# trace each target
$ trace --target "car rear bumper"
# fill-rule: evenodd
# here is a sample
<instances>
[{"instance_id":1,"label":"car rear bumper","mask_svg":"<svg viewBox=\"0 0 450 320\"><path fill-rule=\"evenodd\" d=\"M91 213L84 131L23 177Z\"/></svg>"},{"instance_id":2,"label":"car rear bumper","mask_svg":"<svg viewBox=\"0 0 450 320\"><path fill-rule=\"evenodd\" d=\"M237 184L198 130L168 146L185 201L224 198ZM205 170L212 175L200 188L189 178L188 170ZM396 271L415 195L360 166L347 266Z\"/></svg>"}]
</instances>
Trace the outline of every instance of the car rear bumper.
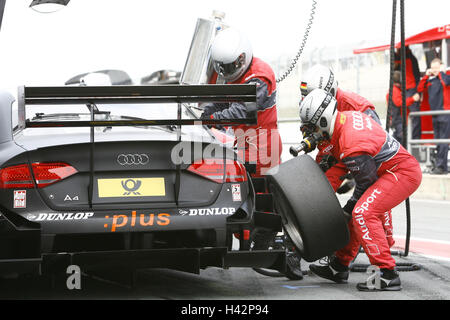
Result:
<instances>
[{"instance_id":1,"label":"car rear bumper","mask_svg":"<svg viewBox=\"0 0 450 320\"><path fill-rule=\"evenodd\" d=\"M25 259L0 259L0 274L50 274L58 272L66 272L68 266L77 265L83 273L104 268L115 270L133 270L153 268L168 268L198 274L200 270L209 267L229 268L234 267L269 268L283 272L285 268L285 250L237 251L230 251L225 248L189 248L167 249L131 250L64 253L43 254L41 258Z\"/></svg>"}]
</instances>

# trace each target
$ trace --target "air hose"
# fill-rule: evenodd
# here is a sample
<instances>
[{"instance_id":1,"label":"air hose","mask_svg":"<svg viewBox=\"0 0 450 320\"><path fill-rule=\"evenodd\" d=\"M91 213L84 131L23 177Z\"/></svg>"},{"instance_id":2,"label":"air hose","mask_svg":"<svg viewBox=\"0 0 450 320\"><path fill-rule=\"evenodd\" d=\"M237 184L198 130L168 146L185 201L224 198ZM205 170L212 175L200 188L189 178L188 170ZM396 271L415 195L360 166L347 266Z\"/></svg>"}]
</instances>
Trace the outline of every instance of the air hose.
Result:
<instances>
[{"instance_id":1,"label":"air hose","mask_svg":"<svg viewBox=\"0 0 450 320\"><path fill-rule=\"evenodd\" d=\"M390 56L391 59L390 74L389 99L387 111L386 126L386 131L389 131L389 123L390 111L392 107L393 75L394 70L395 40L395 28L397 0L393 0L392 21ZM406 79L406 62L404 23L404 0L400 0L400 22L401 44L401 75L402 79ZM403 257L408 256L409 251L411 226L410 207L409 198L405 199L406 211L406 228L405 251L391 251L391 255ZM406 149L407 143L407 132L406 109L406 85L405 81L401 81L402 103L402 129L403 133L402 144ZM396 263L397 271L413 271L420 270L421 266L415 263ZM365 264L351 264L350 270L356 272L365 272L369 265Z\"/></svg>"},{"instance_id":2,"label":"air hose","mask_svg":"<svg viewBox=\"0 0 450 320\"><path fill-rule=\"evenodd\" d=\"M304 49L307 40L309 35L310 30L312 26L316 8L316 4L317 4L316 0L312 0L312 5L310 13L310 17L308 21L300 47L296 55L288 68L288 70L279 78L275 81L278 83L284 80L292 71L295 67Z\"/></svg>"}]
</instances>

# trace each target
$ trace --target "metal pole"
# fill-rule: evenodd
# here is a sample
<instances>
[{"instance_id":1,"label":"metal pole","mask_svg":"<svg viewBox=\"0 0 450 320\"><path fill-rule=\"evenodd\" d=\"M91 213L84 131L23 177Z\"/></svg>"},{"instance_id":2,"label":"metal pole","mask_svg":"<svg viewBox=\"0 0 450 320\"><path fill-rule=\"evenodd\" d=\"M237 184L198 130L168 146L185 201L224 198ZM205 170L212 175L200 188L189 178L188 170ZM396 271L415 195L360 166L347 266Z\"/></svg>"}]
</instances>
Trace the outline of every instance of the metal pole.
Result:
<instances>
[{"instance_id":1,"label":"metal pole","mask_svg":"<svg viewBox=\"0 0 450 320\"><path fill-rule=\"evenodd\" d=\"M386 122L385 127L387 132L389 132L390 124L390 115L392 107L393 101L392 103L393 81L394 63L395 57L394 59L395 51L395 31L396 13L397 1L393 0L392 17L391 34L390 57L390 72L389 95L387 108L386 115Z\"/></svg>"},{"instance_id":2,"label":"metal pole","mask_svg":"<svg viewBox=\"0 0 450 320\"><path fill-rule=\"evenodd\" d=\"M412 151L411 143L410 143L412 136L412 126L408 126L407 129L407 142L408 140L407 149L410 154ZM408 115L408 123L411 123L411 115Z\"/></svg>"},{"instance_id":3,"label":"metal pole","mask_svg":"<svg viewBox=\"0 0 450 320\"><path fill-rule=\"evenodd\" d=\"M406 105L406 59L404 23L404 0L400 0L400 20L401 28L400 26L401 38L401 67L402 79L401 83L402 99L402 121L403 129L402 127L403 135L402 143L405 148L407 147L407 129L406 112L407 114ZM407 222L405 249L403 255L407 256L409 251L410 237L411 222L410 221L410 205L409 198L405 199Z\"/></svg>"},{"instance_id":4,"label":"metal pole","mask_svg":"<svg viewBox=\"0 0 450 320\"><path fill-rule=\"evenodd\" d=\"M357 55L357 67L356 84L356 91L359 95L360 91L360 55Z\"/></svg>"}]
</instances>

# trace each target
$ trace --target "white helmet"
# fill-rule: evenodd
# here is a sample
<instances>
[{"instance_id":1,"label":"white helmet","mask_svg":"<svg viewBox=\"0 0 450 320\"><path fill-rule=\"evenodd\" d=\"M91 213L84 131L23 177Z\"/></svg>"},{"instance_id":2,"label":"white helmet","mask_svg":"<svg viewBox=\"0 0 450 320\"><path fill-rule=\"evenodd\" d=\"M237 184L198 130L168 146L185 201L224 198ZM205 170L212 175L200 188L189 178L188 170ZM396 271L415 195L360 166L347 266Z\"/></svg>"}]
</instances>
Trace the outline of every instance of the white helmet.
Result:
<instances>
[{"instance_id":1,"label":"white helmet","mask_svg":"<svg viewBox=\"0 0 450 320\"><path fill-rule=\"evenodd\" d=\"M252 47L246 36L239 31L233 28L228 28L220 31L214 40L211 47L211 55L215 71L227 81L232 82L238 79L243 75L250 65L253 57Z\"/></svg>"},{"instance_id":2,"label":"white helmet","mask_svg":"<svg viewBox=\"0 0 450 320\"><path fill-rule=\"evenodd\" d=\"M332 136L334 129L335 122L337 114L337 101L330 93L320 89L315 89L304 98L300 105L300 118L303 124L309 127L313 132L317 127L322 134L327 134L329 139Z\"/></svg>"},{"instance_id":3,"label":"white helmet","mask_svg":"<svg viewBox=\"0 0 450 320\"><path fill-rule=\"evenodd\" d=\"M322 89L331 93L335 98L336 95L338 84L333 71L329 68L319 64L317 64L310 68L307 72L300 85L301 94L304 99L309 93L315 89Z\"/></svg>"}]
</instances>

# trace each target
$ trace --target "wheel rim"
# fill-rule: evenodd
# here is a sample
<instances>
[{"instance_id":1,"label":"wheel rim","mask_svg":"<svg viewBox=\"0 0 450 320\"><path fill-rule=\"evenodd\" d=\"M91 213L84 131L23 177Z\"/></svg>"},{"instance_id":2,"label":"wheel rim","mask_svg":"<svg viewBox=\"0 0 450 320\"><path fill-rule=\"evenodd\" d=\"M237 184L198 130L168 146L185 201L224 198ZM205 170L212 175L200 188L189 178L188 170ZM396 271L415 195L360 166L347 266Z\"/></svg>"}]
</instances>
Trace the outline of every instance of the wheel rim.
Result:
<instances>
[{"instance_id":1,"label":"wheel rim","mask_svg":"<svg viewBox=\"0 0 450 320\"><path fill-rule=\"evenodd\" d=\"M283 226L290 238L293 243L300 253L304 253L304 246L303 241L301 235L298 231L298 224L295 218L290 213L290 209L286 204L287 202L282 194L276 186L272 184L272 190L274 190L278 197L284 200L280 202L275 202L275 206L282 219Z\"/></svg>"}]
</instances>

